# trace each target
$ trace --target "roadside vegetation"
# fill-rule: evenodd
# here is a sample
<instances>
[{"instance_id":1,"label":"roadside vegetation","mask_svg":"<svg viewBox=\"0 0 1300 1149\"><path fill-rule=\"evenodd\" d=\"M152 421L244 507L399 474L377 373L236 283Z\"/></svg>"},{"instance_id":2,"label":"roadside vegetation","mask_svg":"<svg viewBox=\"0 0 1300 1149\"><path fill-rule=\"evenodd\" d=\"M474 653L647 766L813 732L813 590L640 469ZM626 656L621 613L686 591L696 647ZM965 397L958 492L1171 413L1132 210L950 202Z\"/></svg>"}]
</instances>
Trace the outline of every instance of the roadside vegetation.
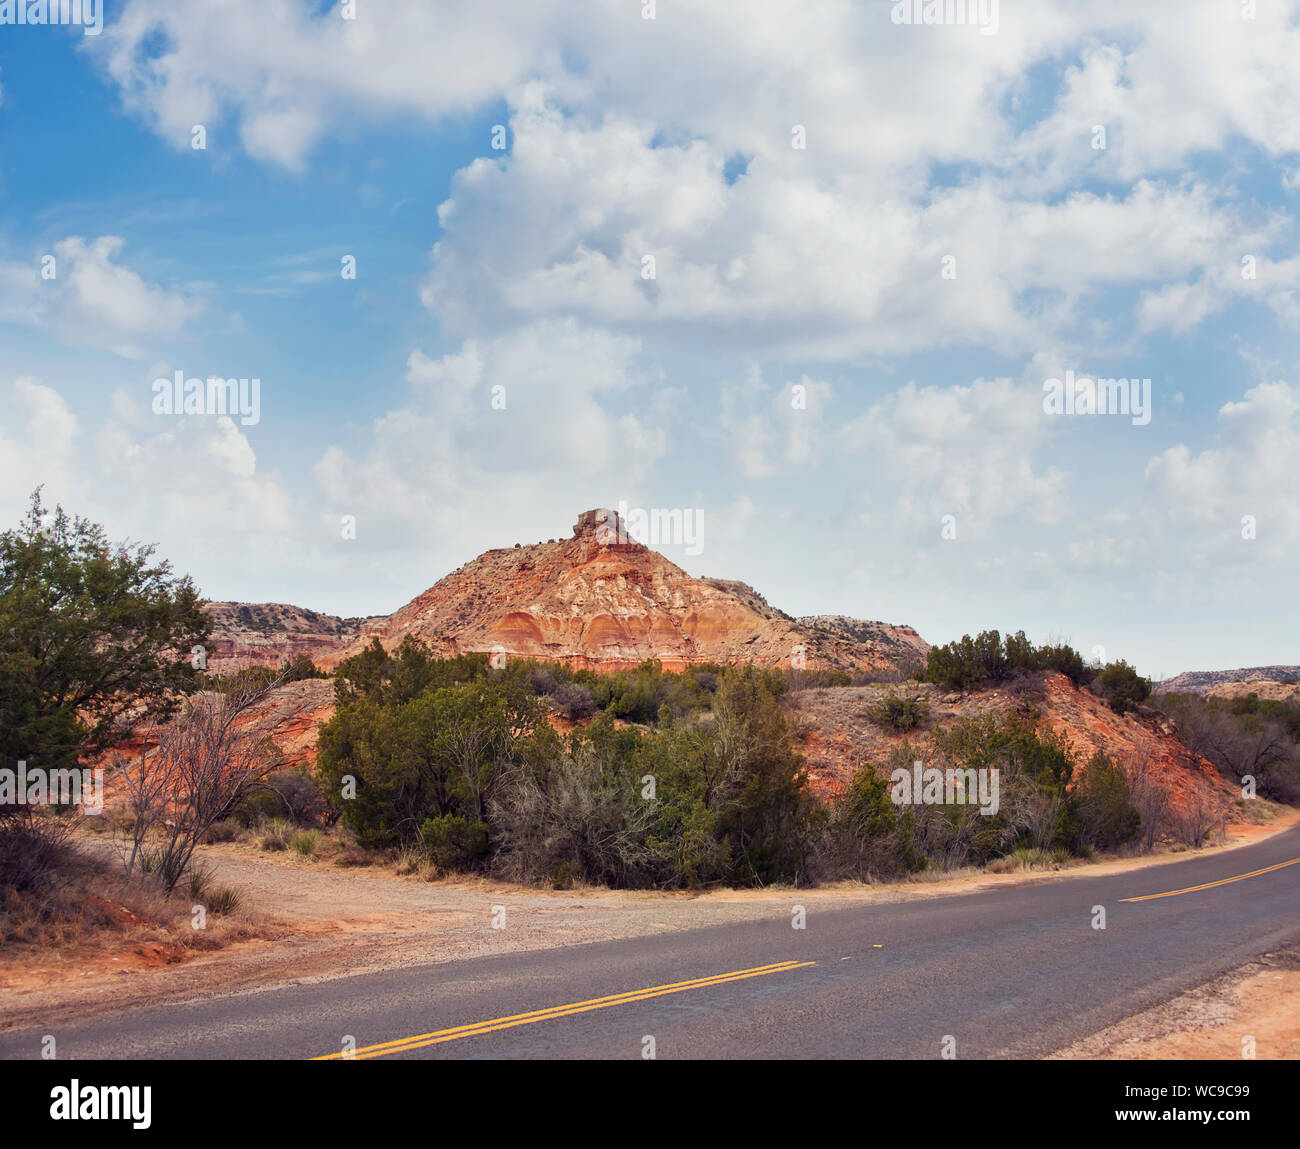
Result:
<instances>
[{"instance_id":1,"label":"roadside vegetation","mask_svg":"<svg viewBox=\"0 0 1300 1149\"><path fill-rule=\"evenodd\" d=\"M277 683L204 693L191 653L209 640L211 625L192 582L154 559L153 547L110 543L99 525L44 507L38 489L21 524L0 534L0 826L0 945L84 943L120 932L162 937L184 947L206 948L248 927L239 916L239 893L218 887L193 854L202 833L274 771L279 762L271 734L251 718ZM93 771L99 770L125 799L116 810L85 818L70 796L73 776L85 804L104 795ZM144 731L145 752L127 759L115 756L134 731ZM111 837L115 850L85 845L77 831L92 828ZM19 778L42 778L42 797L33 802L18 793ZM62 778L57 801L51 780Z\"/></svg>"},{"instance_id":2,"label":"roadside vegetation","mask_svg":"<svg viewBox=\"0 0 1300 1149\"><path fill-rule=\"evenodd\" d=\"M426 877L465 873L563 889L578 883L662 889L882 880L973 866L1006 869L1056 865L1108 851L1149 849L1165 837L1200 845L1215 831L1215 809L1173 809L1167 788L1149 765L1126 762L1124 774L1102 753L1078 762L1062 741L1038 728L1031 707L937 727L925 695L1034 681L1057 671L1104 697L1117 712L1154 716L1159 705L1195 748L1237 782L1284 801L1299 800L1300 707L1241 699L1227 705L1176 696L1152 699L1150 684L1124 662L1091 667L1068 645L1033 646L1023 635L990 631L936 648L912 670L867 673L704 666L669 674L653 661L610 675L517 659L498 669L477 653L442 659L409 640L390 653L376 641L327 676L306 657L219 675L196 670L192 652L210 640L210 623L194 587L145 547L111 546L98 526L42 507L38 491L25 520L0 538L0 769L102 768L111 798L102 816L83 817L75 805L0 803L0 946L67 943L118 931L156 930L180 947L208 947L251 928L241 893L217 882L201 848L231 844L305 865L391 864ZM829 800L815 796L801 755L792 691L887 685L865 717L894 736L881 760L863 763L843 792ZM983 815L975 802L899 805L893 788L921 756L927 767L971 778L995 767L1001 780L995 810ZM306 703L291 683L331 677L335 715L321 727L315 772L290 769L279 740Z\"/></svg>"},{"instance_id":3,"label":"roadside vegetation","mask_svg":"<svg viewBox=\"0 0 1300 1149\"><path fill-rule=\"evenodd\" d=\"M493 670L481 655L438 660L412 641L389 653L376 643L335 670L336 715L321 731L317 778L359 846L418 855L439 872L474 872L562 887L577 881L641 889L875 879L982 864L1029 849L1081 858L1130 845L1138 836L1141 817L1118 770L1103 754L1077 764L1067 748L1019 716L970 720L932 734L924 756L928 767L1000 771L1000 809L989 817L972 805L898 805L891 796L892 771L911 768L922 752L905 740L888 760L860 770L844 793L829 803L813 796L783 699L796 672L713 666L667 675L652 663L608 677L521 661ZM929 709L920 698L890 696L874 709L873 720L902 733L928 724ZM547 709L587 723L561 735L546 718Z\"/></svg>"},{"instance_id":4,"label":"roadside vegetation","mask_svg":"<svg viewBox=\"0 0 1300 1149\"><path fill-rule=\"evenodd\" d=\"M1237 787L1252 788L1260 796L1287 804L1300 805L1300 704L1294 701L1262 700L1254 693L1233 699L1208 698L1192 694L1166 693L1154 696L1154 704L1172 720L1181 740L1192 750L1206 758Z\"/></svg>"}]
</instances>

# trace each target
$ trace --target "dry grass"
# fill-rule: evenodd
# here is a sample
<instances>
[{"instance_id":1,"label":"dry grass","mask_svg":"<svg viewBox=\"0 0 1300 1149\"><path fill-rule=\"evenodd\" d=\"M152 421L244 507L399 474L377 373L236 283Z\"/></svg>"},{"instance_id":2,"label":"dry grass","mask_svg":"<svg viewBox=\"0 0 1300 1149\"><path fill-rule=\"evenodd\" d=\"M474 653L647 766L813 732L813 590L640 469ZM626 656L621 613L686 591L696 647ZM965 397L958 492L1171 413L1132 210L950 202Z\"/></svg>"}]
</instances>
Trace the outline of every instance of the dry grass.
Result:
<instances>
[{"instance_id":1,"label":"dry grass","mask_svg":"<svg viewBox=\"0 0 1300 1149\"><path fill-rule=\"evenodd\" d=\"M261 917L242 910L240 891L214 884L211 870L197 865L174 891L168 893L154 875L139 873L127 880L113 858L91 856L66 838L51 843L12 826L4 830L18 850L41 855L39 869L9 865L0 876L0 962L28 962L36 955L84 956L119 950L125 945L140 947L151 943L172 955L166 960L183 960L187 950L208 950L263 934Z\"/></svg>"}]
</instances>

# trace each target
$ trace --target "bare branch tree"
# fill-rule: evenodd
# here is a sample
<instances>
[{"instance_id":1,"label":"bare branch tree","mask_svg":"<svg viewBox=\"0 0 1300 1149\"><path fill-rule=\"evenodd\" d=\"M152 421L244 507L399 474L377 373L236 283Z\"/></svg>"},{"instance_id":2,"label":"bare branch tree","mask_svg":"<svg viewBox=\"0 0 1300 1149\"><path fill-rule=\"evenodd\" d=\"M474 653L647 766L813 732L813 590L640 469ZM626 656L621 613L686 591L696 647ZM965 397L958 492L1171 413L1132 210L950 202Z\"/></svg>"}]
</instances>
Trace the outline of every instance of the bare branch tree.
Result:
<instances>
[{"instance_id":1,"label":"bare branch tree","mask_svg":"<svg viewBox=\"0 0 1300 1149\"><path fill-rule=\"evenodd\" d=\"M119 763L115 777L127 794L127 806L135 821L121 850L128 875L132 872L148 842L158 840L157 871L170 891L182 877L203 834L250 793L261 786L283 760L274 737L305 710L304 700L276 693L282 680L237 676L224 691L205 692L192 696L177 719L165 725L146 729L144 749L138 759Z\"/></svg>"}]
</instances>

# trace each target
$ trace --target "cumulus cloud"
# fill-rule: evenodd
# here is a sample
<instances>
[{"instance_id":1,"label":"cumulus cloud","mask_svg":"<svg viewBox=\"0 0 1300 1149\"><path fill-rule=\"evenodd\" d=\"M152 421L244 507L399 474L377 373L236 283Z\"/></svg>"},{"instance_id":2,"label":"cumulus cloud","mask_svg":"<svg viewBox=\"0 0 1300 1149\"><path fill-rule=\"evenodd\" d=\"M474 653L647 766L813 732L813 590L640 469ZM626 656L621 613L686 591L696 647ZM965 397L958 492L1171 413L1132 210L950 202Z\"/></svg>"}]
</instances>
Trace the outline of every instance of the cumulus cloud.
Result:
<instances>
[{"instance_id":1,"label":"cumulus cloud","mask_svg":"<svg viewBox=\"0 0 1300 1149\"><path fill-rule=\"evenodd\" d=\"M233 123L250 155L300 168L321 136L375 120L416 116L432 122L505 100L511 108L511 153L465 167L439 213L444 228L422 296L449 328L467 336L565 314L628 329L650 323L707 332L710 340L826 358L907 353L921 346L972 343L1016 355L1078 332L1078 312L1108 291L1139 287L1135 331L1187 330L1222 307L1236 287L1224 269L1248 250L1277 259L1278 232L1239 219L1232 187L1207 187L1182 174L1191 158L1241 139L1277 158L1300 150L1291 96L1300 82L1300 26L1285 5L1261 5L1253 20L1219 0L1187 0L1175 12L1113 0L1003 5L996 36L971 28L897 27L887 3L848 5L832 0L701 0L641 19L641 5L614 0L579 7L557 0L485 5L460 0L431 9L377 0L357 6L355 20L301 0L269 0L248 20L196 0L131 0L94 52L131 106L180 146L195 122ZM1265 300L1288 322L1296 313L1294 277ZM728 184L723 165L743 156L746 174ZM1062 196L1085 178L1111 187ZM948 258L957 278L939 278Z\"/></svg>"},{"instance_id":2,"label":"cumulus cloud","mask_svg":"<svg viewBox=\"0 0 1300 1149\"><path fill-rule=\"evenodd\" d=\"M545 321L491 340L469 341L457 352L434 360L417 350L408 359L408 403L376 419L359 449L328 448L314 469L333 516L356 515L358 538L365 530L368 547L430 547L451 531L486 547L508 540L531 541L539 523L551 523L565 536L572 520L558 524L556 517L630 498L668 448L665 426L637 400L636 340L586 328L572 321Z\"/></svg>"},{"instance_id":3,"label":"cumulus cloud","mask_svg":"<svg viewBox=\"0 0 1300 1149\"><path fill-rule=\"evenodd\" d=\"M742 383L727 383L722 386L720 428L726 440L734 468L745 479L755 479L800 472L820 466L834 390L829 382L811 379L807 374L781 386L770 386L764 381L760 370L755 365Z\"/></svg>"},{"instance_id":4,"label":"cumulus cloud","mask_svg":"<svg viewBox=\"0 0 1300 1149\"><path fill-rule=\"evenodd\" d=\"M1064 338L1089 339L1079 320L1111 293L1151 284L1135 319L1146 329L1192 326L1239 289L1230 276L1242 251L1264 251L1281 227L1277 220L1253 225L1203 185L1139 181L1122 196L1079 191L1051 203L1021 198L1005 182L989 177L915 199L873 200L870 185L846 170L831 187L760 156L734 184L724 179L725 151L698 138L672 145L657 140L653 124L606 116L597 125L576 123L559 112L536 85L522 95L513 117L514 149L508 160L477 160L458 175L439 215L446 234L436 246L421 298L442 321L465 332L557 314L580 314L589 322L631 329L649 324L722 343L825 359L903 353L964 342L1022 355ZM1278 282L1293 285L1296 271L1286 264Z\"/></svg>"},{"instance_id":5,"label":"cumulus cloud","mask_svg":"<svg viewBox=\"0 0 1300 1149\"><path fill-rule=\"evenodd\" d=\"M862 458L865 495L860 512L864 521L893 523L939 536L942 516L953 515L966 538L986 535L997 520L1046 523L1059 522L1067 505L1066 475L1056 467L1036 460L1046 441L1049 422L1043 410L1041 388L1003 378L947 387L906 385L842 428L837 437L840 449ZM884 491L893 489L897 503L881 497Z\"/></svg>"},{"instance_id":6,"label":"cumulus cloud","mask_svg":"<svg viewBox=\"0 0 1300 1149\"><path fill-rule=\"evenodd\" d=\"M30 263L0 263L0 319L50 330L67 344L106 349L126 358L143 358L148 352L145 341L174 334L202 313L205 301L195 296L151 284L118 260L126 242L119 236L102 236L90 241L73 235L54 244L53 251Z\"/></svg>"},{"instance_id":7,"label":"cumulus cloud","mask_svg":"<svg viewBox=\"0 0 1300 1149\"><path fill-rule=\"evenodd\" d=\"M1146 468L1147 490L1163 520L1182 529L1190 552L1232 561L1257 549L1274 558L1292 557L1300 543L1300 511L1294 495L1300 487L1300 390L1287 381L1262 383L1248 390L1240 401L1227 402L1220 410L1218 443L1197 452L1185 443L1174 446L1151 459ZM1253 539L1244 519L1254 520Z\"/></svg>"},{"instance_id":8,"label":"cumulus cloud","mask_svg":"<svg viewBox=\"0 0 1300 1149\"><path fill-rule=\"evenodd\" d=\"M158 543L162 554L184 571L199 567L233 581L237 571L298 558L281 550L268 554L268 539L306 541L309 526L276 472L258 471L255 453L242 430L226 416L161 417L150 413L147 389L121 390L108 397L103 409L76 414L58 389L30 378L20 378L0 386L0 403L13 415L0 432L0 520L17 521L29 492L44 484L46 504L61 502L70 510L104 523L114 538L128 536ZM222 588L204 587L219 596Z\"/></svg>"}]
</instances>

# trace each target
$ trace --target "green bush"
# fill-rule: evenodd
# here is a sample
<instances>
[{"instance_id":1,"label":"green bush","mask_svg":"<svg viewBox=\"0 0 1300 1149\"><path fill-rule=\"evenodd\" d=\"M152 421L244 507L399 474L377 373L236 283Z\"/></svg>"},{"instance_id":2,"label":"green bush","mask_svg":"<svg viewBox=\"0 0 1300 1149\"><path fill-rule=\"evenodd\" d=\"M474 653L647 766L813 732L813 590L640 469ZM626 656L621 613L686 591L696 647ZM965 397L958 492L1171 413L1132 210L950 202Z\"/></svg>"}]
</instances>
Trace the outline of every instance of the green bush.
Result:
<instances>
[{"instance_id":1,"label":"green bush","mask_svg":"<svg viewBox=\"0 0 1300 1149\"><path fill-rule=\"evenodd\" d=\"M449 814L441 817L427 819L422 826L421 836L431 859L441 870L464 870L480 866L489 852L489 825L482 821L471 822L462 816Z\"/></svg>"},{"instance_id":2,"label":"green bush","mask_svg":"<svg viewBox=\"0 0 1300 1149\"><path fill-rule=\"evenodd\" d=\"M921 679L951 690L973 690L1023 674L1044 671L1064 673L1078 686L1087 679L1088 673L1081 655L1068 644L1034 647L1021 630L1003 640L999 631L990 630L973 637L965 634L960 640L930 649Z\"/></svg>"},{"instance_id":3,"label":"green bush","mask_svg":"<svg viewBox=\"0 0 1300 1149\"><path fill-rule=\"evenodd\" d=\"M235 887L215 887L204 900L204 904L209 911L218 915L224 915L232 913L240 904L242 900L242 894Z\"/></svg>"},{"instance_id":4,"label":"green bush","mask_svg":"<svg viewBox=\"0 0 1300 1149\"><path fill-rule=\"evenodd\" d=\"M918 696L902 698L892 694L868 709L867 713L870 720L877 725L894 731L905 732L922 727L928 723L930 718L930 709L928 703Z\"/></svg>"},{"instance_id":5,"label":"green bush","mask_svg":"<svg viewBox=\"0 0 1300 1149\"><path fill-rule=\"evenodd\" d=\"M1122 660L1107 665L1095 673L1092 686L1103 698L1107 699L1111 709L1120 714L1147 701L1151 694L1151 683L1149 679L1139 676L1134 668Z\"/></svg>"},{"instance_id":6,"label":"green bush","mask_svg":"<svg viewBox=\"0 0 1300 1149\"><path fill-rule=\"evenodd\" d=\"M1141 816L1131 801L1127 784L1108 756L1099 751L1089 761L1071 795L1072 818L1074 827L1074 847L1081 852L1087 848L1113 850L1129 842L1136 837L1141 825Z\"/></svg>"}]
</instances>

